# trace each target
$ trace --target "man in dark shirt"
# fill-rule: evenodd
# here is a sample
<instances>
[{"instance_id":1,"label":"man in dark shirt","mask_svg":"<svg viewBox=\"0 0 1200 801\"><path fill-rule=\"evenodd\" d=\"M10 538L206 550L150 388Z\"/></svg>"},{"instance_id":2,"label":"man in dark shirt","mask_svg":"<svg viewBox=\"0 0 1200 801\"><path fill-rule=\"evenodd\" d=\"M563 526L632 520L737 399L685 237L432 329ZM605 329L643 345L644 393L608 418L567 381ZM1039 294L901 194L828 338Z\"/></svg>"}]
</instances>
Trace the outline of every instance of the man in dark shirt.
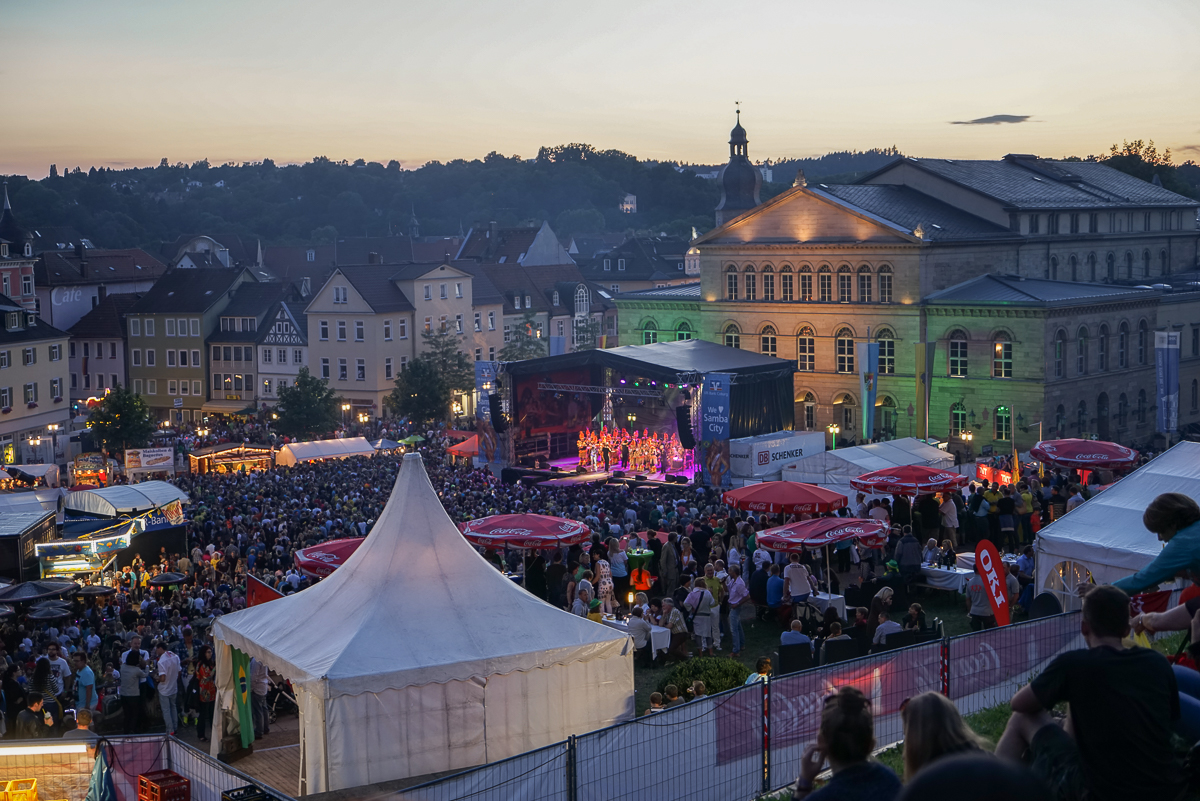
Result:
<instances>
[{"instance_id":1,"label":"man in dark shirt","mask_svg":"<svg viewBox=\"0 0 1200 801\"><path fill-rule=\"evenodd\" d=\"M1181 716L1176 678L1163 654L1145 648L1125 649L1121 639L1130 632L1128 595L1114 586L1099 586L1084 597L1081 630L1089 649L1063 653L1011 699L1013 714L996 748L997 756L1019 761L1028 748L1034 770L1055 789L1057 798L1069 801L1086 798L1090 801L1168 801L1179 798L1186 788L1181 768L1174 759L1171 744L1172 723ZM1048 710L1063 701L1068 702L1070 713L1066 729L1055 723Z\"/></svg>"},{"instance_id":2,"label":"man in dark shirt","mask_svg":"<svg viewBox=\"0 0 1200 801\"><path fill-rule=\"evenodd\" d=\"M52 720L49 715L44 714L42 708L44 700L42 693L29 692L26 697L26 707L17 714L14 738L18 740L38 739L49 736L52 726Z\"/></svg>"},{"instance_id":3,"label":"man in dark shirt","mask_svg":"<svg viewBox=\"0 0 1200 801\"><path fill-rule=\"evenodd\" d=\"M760 620L766 619L767 613L767 584L769 577L766 563L761 563L751 575L748 588L750 596L756 607L756 618Z\"/></svg>"}]
</instances>

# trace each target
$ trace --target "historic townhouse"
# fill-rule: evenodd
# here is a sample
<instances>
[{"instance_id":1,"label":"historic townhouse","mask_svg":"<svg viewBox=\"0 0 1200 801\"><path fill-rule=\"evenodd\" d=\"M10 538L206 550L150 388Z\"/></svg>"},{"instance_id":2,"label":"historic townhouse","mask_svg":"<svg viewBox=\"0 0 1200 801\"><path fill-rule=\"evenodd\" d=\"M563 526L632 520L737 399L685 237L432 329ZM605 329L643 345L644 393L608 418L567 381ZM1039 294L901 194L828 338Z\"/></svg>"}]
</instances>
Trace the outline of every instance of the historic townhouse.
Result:
<instances>
[{"instance_id":1,"label":"historic townhouse","mask_svg":"<svg viewBox=\"0 0 1200 801\"><path fill-rule=\"evenodd\" d=\"M36 313L0 294L0 460L3 464L24 463L50 463L56 461L53 442L54 433L65 431L70 421L65 382L68 371L66 353L68 334L39 320Z\"/></svg>"}]
</instances>

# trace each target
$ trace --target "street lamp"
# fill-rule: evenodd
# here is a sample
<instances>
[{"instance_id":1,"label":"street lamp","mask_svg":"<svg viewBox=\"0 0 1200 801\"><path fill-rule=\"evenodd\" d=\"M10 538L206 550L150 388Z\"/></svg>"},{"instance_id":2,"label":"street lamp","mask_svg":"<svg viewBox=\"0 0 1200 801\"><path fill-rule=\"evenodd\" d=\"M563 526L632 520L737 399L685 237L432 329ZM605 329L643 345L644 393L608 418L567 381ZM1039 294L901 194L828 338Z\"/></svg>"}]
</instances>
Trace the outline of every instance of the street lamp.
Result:
<instances>
[{"instance_id":1,"label":"street lamp","mask_svg":"<svg viewBox=\"0 0 1200 801\"><path fill-rule=\"evenodd\" d=\"M827 430L832 436L832 445L831 450L836 450L836 442L837 436L840 432L840 427L836 424L830 424L827 426Z\"/></svg>"},{"instance_id":2,"label":"street lamp","mask_svg":"<svg viewBox=\"0 0 1200 801\"><path fill-rule=\"evenodd\" d=\"M626 419L628 424L630 428L636 427L636 423L637 419L636 413L631 412L626 415Z\"/></svg>"},{"instance_id":3,"label":"street lamp","mask_svg":"<svg viewBox=\"0 0 1200 801\"><path fill-rule=\"evenodd\" d=\"M972 449L973 433L966 430L960 432L960 438L967 447L968 459L972 458Z\"/></svg>"},{"instance_id":4,"label":"street lamp","mask_svg":"<svg viewBox=\"0 0 1200 801\"><path fill-rule=\"evenodd\" d=\"M346 425L346 416L349 411L351 407L349 403L343 403L341 407L342 412L343 424L344 429Z\"/></svg>"}]
</instances>

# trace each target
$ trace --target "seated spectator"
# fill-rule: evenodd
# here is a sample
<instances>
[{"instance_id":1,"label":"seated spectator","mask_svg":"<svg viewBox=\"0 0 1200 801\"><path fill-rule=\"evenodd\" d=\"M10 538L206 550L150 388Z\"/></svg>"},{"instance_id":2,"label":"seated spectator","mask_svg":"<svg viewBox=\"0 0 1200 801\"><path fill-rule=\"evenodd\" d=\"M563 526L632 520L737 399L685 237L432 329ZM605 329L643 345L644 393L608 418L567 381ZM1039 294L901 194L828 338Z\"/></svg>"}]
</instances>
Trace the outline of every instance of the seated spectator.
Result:
<instances>
[{"instance_id":1,"label":"seated spectator","mask_svg":"<svg viewBox=\"0 0 1200 801\"><path fill-rule=\"evenodd\" d=\"M903 630L900 624L889 619L888 613L886 610L879 613L879 624L876 629L872 639L872 644L877 645L885 645L886 637L891 634L900 632Z\"/></svg>"},{"instance_id":2,"label":"seated spectator","mask_svg":"<svg viewBox=\"0 0 1200 801\"><path fill-rule=\"evenodd\" d=\"M1055 801L1046 785L1027 769L984 754L967 753L946 757L922 772L914 779L907 781L896 801L1014 801Z\"/></svg>"},{"instance_id":3,"label":"seated spectator","mask_svg":"<svg viewBox=\"0 0 1200 801\"><path fill-rule=\"evenodd\" d=\"M939 565L943 567L955 567L957 562L957 555L955 551L953 543L950 539L943 540L938 560Z\"/></svg>"},{"instance_id":4,"label":"seated spectator","mask_svg":"<svg viewBox=\"0 0 1200 801\"><path fill-rule=\"evenodd\" d=\"M937 692L926 692L910 699L901 706L902 719L904 728L904 751L905 781L911 781L922 768L945 756L966 752L978 752L986 749L988 744L966 724L952 701Z\"/></svg>"},{"instance_id":5,"label":"seated spectator","mask_svg":"<svg viewBox=\"0 0 1200 801\"><path fill-rule=\"evenodd\" d=\"M845 641L853 639L849 635L845 634L840 623L836 622L830 625L829 630L829 635L821 644L820 649L820 653L822 664L825 660L825 644L834 641Z\"/></svg>"},{"instance_id":6,"label":"seated spectator","mask_svg":"<svg viewBox=\"0 0 1200 801\"><path fill-rule=\"evenodd\" d=\"M1018 762L1027 751L1034 771L1050 784L1057 798L1069 800L1110 801L1136 799L1176 799L1185 789L1184 776L1171 751L1171 724L1181 716L1175 675L1163 654L1144 648L1125 649L1122 641L1130 629L1128 596L1115 586L1099 586L1084 596L1081 630L1089 648L1062 653L1012 698L1012 715L996 749L996 755ZM1062 701L1069 703L1069 732L1051 717L1049 710Z\"/></svg>"},{"instance_id":7,"label":"seated spectator","mask_svg":"<svg viewBox=\"0 0 1200 801\"><path fill-rule=\"evenodd\" d=\"M811 653L812 647L812 643L809 637L803 633L803 625L801 621L797 620L793 620L789 629L781 634L780 639L781 645L808 645Z\"/></svg>"},{"instance_id":8,"label":"seated spectator","mask_svg":"<svg viewBox=\"0 0 1200 801\"><path fill-rule=\"evenodd\" d=\"M904 618L902 626L905 631L915 631L922 634L928 630L925 613L922 607L919 603L913 603Z\"/></svg>"},{"instance_id":9,"label":"seated spectator","mask_svg":"<svg viewBox=\"0 0 1200 801\"><path fill-rule=\"evenodd\" d=\"M938 546L936 539L932 537L928 539L922 554L922 563L927 564L937 564L941 555L941 550Z\"/></svg>"},{"instance_id":10,"label":"seated spectator","mask_svg":"<svg viewBox=\"0 0 1200 801\"><path fill-rule=\"evenodd\" d=\"M871 702L858 688L844 685L838 692L824 698L821 722L816 743L808 748L801 759L800 775L792 787L792 800L835 801L858 799L865 801L893 801L901 790L901 782L889 768L870 759L875 747ZM819 790L813 791L816 778L825 768L826 761L832 774L829 782Z\"/></svg>"}]
</instances>

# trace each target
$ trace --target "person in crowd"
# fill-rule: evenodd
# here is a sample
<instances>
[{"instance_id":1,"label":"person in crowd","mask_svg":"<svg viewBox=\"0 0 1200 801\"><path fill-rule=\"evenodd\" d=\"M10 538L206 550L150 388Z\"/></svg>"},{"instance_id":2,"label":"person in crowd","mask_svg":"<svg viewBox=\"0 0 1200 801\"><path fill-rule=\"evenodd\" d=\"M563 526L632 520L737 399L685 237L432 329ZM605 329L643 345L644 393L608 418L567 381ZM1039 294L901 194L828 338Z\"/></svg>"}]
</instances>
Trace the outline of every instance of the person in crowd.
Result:
<instances>
[{"instance_id":1,"label":"person in crowd","mask_svg":"<svg viewBox=\"0 0 1200 801\"><path fill-rule=\"evenodd\" d=\"M737 658L745 646L745 636L742 624L742 610L749 605L750 601L749 593L745 583L741 577L741 567L737 565L730 565L728 569L728 576L725 583L726 595L726 601L729 609L728 618L728 625L732 640L732 657Z\"/></svg>"},{"instance_id":2,"label":"person in crowd","mask_svg":"<svg viewBox=\"0 0 1200 801\"><path fill-rule=\"evenodd\" d=\"M1136 593L1150 590L1182 573L1200 576L1200 505L1188 495L1173 492L1159 495L1147 507L1143 514L1143 525L1166 544L1160 553L1147 565L1132 575L1113 582L1114 586L1128 593Z\"/></svg>"},{"instance_id":3,"label":"person in crowd","mask_svg":"<svg viewBox=\"0 0 1200 801\"><path fill-rule=\"evenodd\" d=\"M767 606L771 616L778 620L786 613L790 618L791 606L783 603L786 582L780 575L780 565L772 564L769 569L769 575L766 594Z\"/></svg>"},{"instance_id":4,"label":"person in crowd","mask_svg":"<svg viewBox=\"0 0 1200 801\"><path fill-rule=\"evenodd\" d=\"M928 629L925 612L920 603L912 603L902 621L903 630L908 631L915 631L919 633L925 633Z\"/></svg>"},{"instance_id":5,"label":"person in crowd","mask_svg":"<svg viewBox=\"0 0 1200 801\"><path fill-rule=\"evenodd\" d=\"M961 753L978 753L986 750L991 746L966 724L953 702L938 692L925 692L910 699L901 706L904 735L904 779L910 782L921 769L941 758Z\"/></svg>"},{"instance_id":6,"label":"person in crowd","mask_svg":"<svg viewBox=\"0 0 1200 801\"><path fill-rule=\"evenodd\" d=\"M650 694L650 703L649 707L644 714L645 716L664 711L663 700L663 694L657 691Z\"/></svg>"},{"instance_id":7,"label":"person in crowd","mask_svg":"<svg viewBox=\"0 0 1200 801\"><path fill-rule=\"evenodd\" d=\"M15 739L22 740L38 739L50 736L55 725L53 719L48 710L43 709L45 697L41 692L31 691L24 696L25 706L18 714L15 723Z\"/></svg>"},{"instance_id":8,"label":"person in crowd","mask_svg":"<svg viewBox=\"0 0 1200 801\"><path fill-rule=\"evenodd\" d=\"M1084 596L1080 628L1088 648L1061 653L1010 701L1013 713L996 748L996 755L1018 762L1028 753L1034 771L1049 783L1059 799L1098 801L1180 798L1185 788L1184 776L1171 748L1173 723L1181 717L1176 677L1164 655L1149 648L1126 649L1122 640L1130 632L1129 599L1125 592L1113 585L1097 586ZM1069 726L1062 726L1049 713L1059 703L1067 701Z\"/></svg>"},{"instance_id":9,"label":"person in crowd","mask_svg":"<svg viewBox=\"0 0 1200 801\"><path fill-rule=\"evenodd\" d=\"M197 683L198 701L197 738L202 741L209 739L214 714L216 695L216 671L214 651L211 645L203 645L200 650L200 656L196 668L195 679Z\"/></svg>"},{"instance_id":10,"label":"person in crowd","mask_svg":"<svg viewBox=\"0 0 1200 801\"><path fill-rule=\"evenodd\" d=\"M643 617L641 607L634 607L631 611L627 623L627 627L633 640L635 649L639 662L644 666L650 666L653 658L651 640L652 630L650 625Z\"/></svg>"},{"instance_id":11,"label":"person in crowd","mask_svg":"<svg viewBox=\"0 0 1200 801\"><path fill-rule=\"evenodd\" d=\"M699 680L695 680L689 689L689 694L692 700L698 700L707 696L706 687L703 681Z\"/></svg>"},{"instance_id":12,"label":"person in crowd","mask_svg":"<svg viewBox=\"0 0 1200 801\"><path fill-rule=\"evenodd\" d=\"M665 597L662 601L662 618L659 624L671 632L670 644L668 658L676 660L686 660L691 656L688 644L690 637L686 622L680 610L675 608L673 599Z\"/></svg>"},{"instance_id":13,"label":"person in crowd","mask_svg":"<svg viewBox=\"0 0 1200 801\"><path fill-rule=\"evenodd\" d=\"M684 601L684 607L691 616L693 631L700 653L708 652L709 656L715 656L715 643L719 636L719 612L716 601L704 581L695 581L691 592Z\"/></svg>"},{"instance_id":14,"label":"person in crowd","mask_svg":"<svg viewBox=\"0 0 1200 801\"><path fill-rule=\"evenodd\" d=\"M966 585L966 610L970 619L970 626L973 632L997 626L992 608L987 587L980 574L976 571Z\"/></svg>"},{"instance_id":15,"label":"person in crowd","mask_svg":"<svg viewBox=\"0 0 1200 801\"><path fill-rule=\"evenodd\" d=\"M872 638L872 644L877 646L886 644L886 639L889 635L903 631L902 626L897 622L891 620L887 610L884 610L879 613L879 623Z\"/></svg>"},{"instance_id":16,"label":"person in crowd","mask_svg":"<svg viewBox=\"0 0 1200 801\"><path fill-rule=\"evenodd\" d=\"M800 774L791 788L791 798L795 801L894 801L901 789L900 780L889 768L871 759L875 746L874 725L870 700L855 686L843 686L834 694L825 697L822 707L821 720L816 743L807 749L801 758ZM827 764L833 774L825 787L815 789L816 777L825 770Z\"/></svg>"},{"instance_id":17,"label":"person in crowd","mask_svg":"<svg viewBox=\"0 0 1200 801\"><path fill-rule=\"evenodd\" d=\"M1072 484L1069 488L1069 497L1066 506L1066 511L1071 511L1084 503L1086 499L1084 497L1082 487L1078 484Z\"/></svg>"},{"instance_id":18,"label":"person in crowd","mask_svg":"<svg viewBox=\"0 0 1200 801\"><path fill-rule=\"evenodd\" d=\"M772 664L769 657L764 656L758 658L756 661L755 671L745 680L744 684L747 685L766 682L772 671Z\"/></svg>"},{"instance_id":19,"label":"person in crowd","mask_svg":"<svg viewBox=\"0 0 1200 801\"><path fill-rule=\"evenodd\" d=\"M1022 553L1016 560L1018 582L1022 588L1018 598L1018 604L1028 612L1034 597L1035 580L1034 576L1035 568L1035 552L1033 546L1027 545L1023 548Z\"/></svg>"},{"instance_id":20,"label":"person in crowd","mask_svg":"<svg viewBox=\"0 0 1200 801\"><path fill-rule=\"evenodd\" d=\"M1015 801L1055 801L1049 788L1027 768L972 750L942 758L906 783L896 801Z\"/></svg>"},{"instance_id":21,"label":"person in crowd","mask_svg":"<svg viewBox=\"0 0 1200 801\"><path fill-rule=\"evenodd\" d=\"M958 513L959 509L958 504L961 500L956 501L955 496L958 492L944 492L942 501L939 507L939 511L941 526L941 536L945 541L949 541L952 549L958 540L959 517Z\"/></svg>"},{"instance_id":22,"label":"person in crowd","mask_svg":"<svg viewBox=\"0 0 1200 801\"><path fill-rule=\"evenodd\" d=\"M923 564L931 564L935 565L939 562L941 555L941 549L938 545L936 538L930 537L927 541L922 553L921 560Z\"/></svg>"},{"instance_id":23,"label":"person in crowd","mask_svg":"<svg viewBox=\"0 0 1200 801\"><path fill-rule=\"evenodd\" d=\"M141 684L149 675L143 667L142 652L136 648L126 652L126 657L120 672L120 693L123 718L123 733L128 734L138 733L141 726L143 716L142 711L143 700L141 694Z\"/></svg>"},{"instance_id":24,"label":"person in crowd","mask_svg":"<svg viewBox=\"0 0 1200 801\"><path fill-rule=\"evenodd\" d=\"M681 698L677 687L673 684L669 684L664 688L663 695L664 693L663 708L670 708L681 705L685 702Z\"/></svg>"},{"instance_id":25,"label":"person in crowd","mask_svg":"<svg viewBox=\"0 0 1200 801\"><path fill-rule=\"evenodd\" d=\"M591 597L589 592L586 588L582 588L577 591L576 597L572 606L572 613L580 617L587 617L590 611L590 605Z\"/></svg>"},{"instance_id":26,"label":"person in crowd","mask_svg":"<svg viewBox=\"0 0 1200 801\"><path fill-rule=\"evenodd\" d=\"M872 599L867 618L867 637L873 641L876 629L880 622L880 615L891 606L894 596L894 590L890 587L881 587Z\"/></svg>"},{"instance_id":27,"label":"person in crowd","mask_svg":"<svg viewBox=\"0 0 1200 801\"><path fill-rule=\"evenodd\" d=\"M896 547L895 560L898 564L901 579L905 585L915 580L920 574L922 559L922 553L920 543L914 535L910 526L905 526L902 530L902 535Z\"/></svg>"},{"instance_id":28,"label":"person in crowd","mask_svg":"<svg viewBox=\"0 0 1200 801\"><path fill-rule=\"evenodd\" d=\"M813 644L809 637L804 634L802 621L797 620L793 620L789 629L780 635L780 645L807 645L811 652L813 648Z\"/></svg>"},{"instance_id":29,"label":"person in crowd","mask_svg":"<svg viewBox=\"0 0 1200 801\"><path fill-rule=\"evenodd\" d=\"M95 748L99 741L99 736L90 729L94 717L89 709L80 709L76 711L75 727L70 729L63 734L62 738L66 740L83 740L88 746L90 755L94 755Z\"/></svg>"},{"instance_id":30,"label":"person in crowd","mask_svg":"<svg viewBox=\"0 0 1200 801\"><path fill-rule=\"evenodd\" d=\"M174 735L178 729L179 722L177 693L181 674L181 666L178 656L168 648L166 643L160 640L155 644L156 656L156 687L165 726L168 734Z\"/></svg>"},{"instance_id":31,"label":"person in crowd","mask_svg":"<svg viewBox=\"0 0 1200 801\"><path fill-rule=\"evenodd\" d=\"M801 562L799 553L792 553L789 557L789 563L784 571L783 577L786 584L785 596L789 596L793 604L805 603L813 590L810 572Z\"/></svg>"}]
</instances>

